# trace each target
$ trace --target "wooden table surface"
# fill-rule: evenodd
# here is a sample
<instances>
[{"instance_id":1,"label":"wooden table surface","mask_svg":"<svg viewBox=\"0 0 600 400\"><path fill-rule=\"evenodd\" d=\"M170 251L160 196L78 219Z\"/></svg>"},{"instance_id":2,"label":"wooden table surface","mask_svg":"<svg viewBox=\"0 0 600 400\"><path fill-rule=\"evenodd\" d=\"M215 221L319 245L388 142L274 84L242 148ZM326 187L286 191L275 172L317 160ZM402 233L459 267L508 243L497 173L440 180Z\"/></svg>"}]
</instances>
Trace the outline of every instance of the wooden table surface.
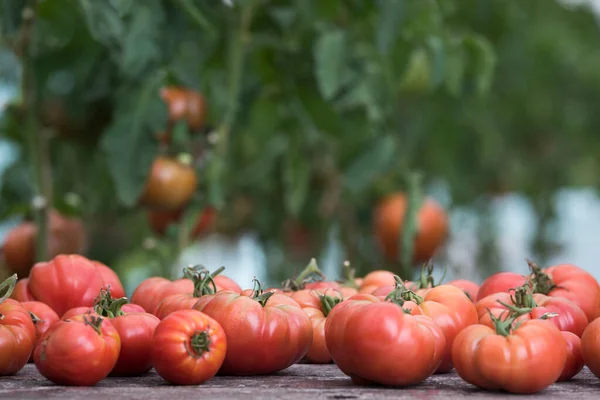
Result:
<instances>
[{"instance_id":1,"label":"wooden table surface","mask_svg":"<svg viewBox=\"0 0 600 400\"><path fill-rule=\"evenodd\" d=\"M300 399L305 400L326 399L460 399L469 397L477 399L515 397L506 393L481 391L463 381L454 373L433 376L420 385L407 388L359 387L352 384L350 380L334 365L313 365L301 364L295 365L275 375L254 377L216 377L200 386L170 386L153 371L141 377L127 378L107 378L94 387L68 387L56 386L42 377L30 363L17 376L0 378L0 398L78 398L110 400L115 399L141 399L146 400L192 398L197 400L212 399ZM588 369L584 369L575 379L569 382L556 384L535 395L527 396L528 399L600 399L600 380L591 374Z\"/></svg>"}]
</instances>

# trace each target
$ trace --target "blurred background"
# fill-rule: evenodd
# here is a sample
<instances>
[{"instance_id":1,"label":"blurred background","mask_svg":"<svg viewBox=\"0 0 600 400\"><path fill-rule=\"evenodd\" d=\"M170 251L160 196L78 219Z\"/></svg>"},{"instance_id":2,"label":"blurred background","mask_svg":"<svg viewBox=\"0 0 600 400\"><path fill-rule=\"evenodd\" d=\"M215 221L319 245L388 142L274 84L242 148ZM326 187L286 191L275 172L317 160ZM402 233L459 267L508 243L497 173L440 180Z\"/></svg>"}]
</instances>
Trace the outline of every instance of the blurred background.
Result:
<instances>
[{"instance_id":1,"label":"blurred background","mask_svg":"<svg viewBox=\"0 0 600 400\"><path fill-rule=\"evenodd\" d=\"M293 275L314 257L331 280L342 277L344 260L349 260L359 275L385 267L408 278L432 256L439 273L480 281L497 270L526 271L525 257L544 265L566 262L578 265L599 278L600 173L600 56L599 1L536 0L507 2L502 0L210 0L5 0L0 3L2 45L0 49L0 231L2 275L26 276L33 263L60 253L77 252L106 263L119 273L129 294L148 275L179 276L183 265L200 263L212 270L224 264L227 274L246 287L254 276L273 284Z\"/></svg>"}]
</instances>

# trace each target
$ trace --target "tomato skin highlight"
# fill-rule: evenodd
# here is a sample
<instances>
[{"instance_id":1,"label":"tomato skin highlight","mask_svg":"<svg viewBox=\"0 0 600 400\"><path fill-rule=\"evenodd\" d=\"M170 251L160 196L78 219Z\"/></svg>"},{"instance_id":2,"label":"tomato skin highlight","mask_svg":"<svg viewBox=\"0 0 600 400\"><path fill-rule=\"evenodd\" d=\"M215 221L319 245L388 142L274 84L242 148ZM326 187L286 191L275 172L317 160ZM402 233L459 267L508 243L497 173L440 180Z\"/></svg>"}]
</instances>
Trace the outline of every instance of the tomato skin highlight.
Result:
<instances>
[{"instance_id":1,"label":"tomato skin highlight","mask_svg":"<svg viewBox=\"0 0 600 400\"><path fill-rule=\"evenodd\" d=\"M172 313L159 323L154 333L152 345L152 362L157 373L166 380L175 384L190 385L203 383L213 377L221 367L227 352L227 339L224 331L218 322L206 315L196 310L181 310ZM192 339L196 333L204 332L208 340L205 351L200 354L194 350Z\"/></svg>"},{"instance_id":2,"label":"tomato skin highlight","mask_svg":"<svg viewBox=\"0 0 600 400\"><path fill-rule=\"evenodd\" d=\"M498 334L490 327L480 324L469 326L459 333L455 339L452 350L454 365L459 376L467 382L484 389L491 390L502 390L513 393L528 394L539 392L556 381L562 373L567 357L567 346L561 332L552 324L547 321L535 319L523 322L517 329L513 329L507 337Z\"/></svg>"},{"instance_id":3,"label":"tomato skin highlight","mask_svg":"<svg viewBox=\"0 0 600 400\"><path fill-rule=\"evenodd\" d=\"M148 371L152 368L152 354L153 336L156 328L160 322L158 318L151 314L143 312L126 313L123 315L109 319L119 336L121 341L121 348L117 362L110 374L121 376L133 376L142 374Z\"/></svg>"},{"instance_id":4,"label":"tomato skin highlight","mask_svg":"<svg viewBox=\"0 0 600 400\"><path fill-rule=\"evenodd\" d=\"M405 386L417 384L433 374L440 364L444 355L446 340L441 329L429 316L406 314L401 307L393 303L380 301L377 297L366 294L358 294L335 306L329 314L325 326L326 343L333 360L345 374L351 377L353 381L363 383L373 382L391 386Z\"/></svg>"},{"instance_id":5,"label":"tomato skin highlight","mask_svg":"<svg viewBox=\"0 0 600 400\"><path fill-rule=\"evenodd\" d=\"M567 346L567 355L564 368L560 376L557 381L560 382L569 380L576 376L583 368L585 364L581 350L581 339L576 335L567 331L561 331L562 334Z\"/></svg>"},{"instance_id":6,"label":"tomato skin highlight","mask_svg":"<svg viewBox=\"0 0 600 400\"><path fill-rule=\"evenodd\" d=\"M591 322L586 328L581 338L581 350L584 361L586 365L595 376L600 378L600 317Z\"/></svg>"},{"instance_id":7,"label":"tomato skin highlight","mask_svg":"<svg viewBox=\"0 0 600 400\"><path fill-rule=\"evenodd\" d=\"M2 317L0 320L0 376L7 376L15 374L23 368L28 361L35 344L36 338L36 331L29 312L17 301L9 298L4 300L0 305L0 314Z\"/></svg>"},{"instance_id":8,"label":"tomato skin highlight","mask_svg":"<svg viewBox=\"0 0 600 400\"><path fill-rule=\"evenodd\" d=\"M97 330L89 323L95 323L90 316L80 315L67 320L58 321L45 332L34 352L34 362L39 372L46 378L59 385L78 386L93 386L108 375L116 364L121 347L119 335L108 319L101 319Z\"/></svg>"},{"instance_id":9,"label":"tomato skin highlight","mask_svg":"<svg viewBox=\"0 0 600 400\"><path fill-rule=\"evenodd\" d=\"M284 295L274 294L266 301L264 307L256 300L251 297L228 291L222 291L212 295L204 296L194 305L194 309L201 311L219 322L226 333L228 349L227 355L219 373L221 375L261 375L270 374L285 369L302 359L308 351L312 342L313 329L310 319L295 301Z\"/></svg>"}]
</instances>

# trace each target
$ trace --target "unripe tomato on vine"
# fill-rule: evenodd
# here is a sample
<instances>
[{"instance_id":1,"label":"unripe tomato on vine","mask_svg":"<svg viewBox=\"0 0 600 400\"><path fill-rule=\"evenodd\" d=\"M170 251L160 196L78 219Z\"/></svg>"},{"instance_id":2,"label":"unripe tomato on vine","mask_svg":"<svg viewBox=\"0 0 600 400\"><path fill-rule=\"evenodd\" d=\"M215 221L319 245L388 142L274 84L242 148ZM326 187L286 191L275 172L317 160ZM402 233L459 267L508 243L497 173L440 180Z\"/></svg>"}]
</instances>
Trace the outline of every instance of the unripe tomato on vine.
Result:
<instances>
[{"instance_id":1,"label":"unripe tomato on vine","mask_svg":"<svg viewBox=\"0 0 600 400\"><path fill-rule=\"evenodd\" d=\"M375 211L373 224L376 238L386 258L393 260L398 259L398 245L405 219L408 202L405 193L395 193L380 200ZM448 217L443 208L431 198L424 201L418 212L417 219L418 223L414 246L413 263L422 263L432 258L437 250L443 243L447 237L449 228Z\"/></svg>"}]
</instances>

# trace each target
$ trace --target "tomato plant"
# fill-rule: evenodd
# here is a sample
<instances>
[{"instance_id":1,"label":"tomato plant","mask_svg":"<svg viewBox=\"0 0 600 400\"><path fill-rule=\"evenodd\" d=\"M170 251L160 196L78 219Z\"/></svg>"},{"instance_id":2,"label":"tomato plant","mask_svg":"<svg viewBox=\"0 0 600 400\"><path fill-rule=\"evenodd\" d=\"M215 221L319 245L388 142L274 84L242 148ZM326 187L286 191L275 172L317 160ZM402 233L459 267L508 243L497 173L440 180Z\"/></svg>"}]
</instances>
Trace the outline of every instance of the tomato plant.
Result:
<instances>
[{"instance_id":1,"label":"tomato plant","mask_svg":"<svg viewBox=\"0 0 600 400\"><path fill-rule=\"evenodd\" d=\"M584 362L581 350L581 340L579 336L567 331L561 331L562 335L565 340L567 348L567 355L564 367L557 381L568 381L578 374L583 368L585 363Z\"/></svg>"},{"instance_id":2,"label":"tomato plant","mask_svg":"<svg viewBox=\"0 0 600 400\"><path fill-rule=\"evenodd\" d=\"M36 331L29 312L18 302L9 298L17 280L16 273L0 284L0 292L4 292L0 300L0 376L13 375L22 369L29 359L36 340Z\"/></svg>"},{"instance_id":3,"label":"tomato plant","mask_svg":"<svg viewBox=\"0 0 600 400\"><path fill-rule=\"evenodd\" d=\"M581 338L581 352L586 365L596 377L600 378L600 317L590 322L586 328Z\"/></svg>"},{"instance_id":4,"label":"tomato plant","mask_svg":"<svg viewBox=\"0 0 600 400\"><path fill-rule=\"evenodd\" d=\"M176 210L180 209L187 204L192 197L198 186L198 179L195 171L192 167L172 158L162 157L157 157L153 163L142 195L140 199L140 203L151 208L166 210Z\"/></svg>"},{"instance_id":5,"label":"tomato plant","mask_svg":"<svg viewBox=\"0 0 600 400\"><path fill-rule=\"evenodd\" d=\"M20 304L29 312L36 331L35 342L36 346L39 342L40 338L54 323L60 319L58 315L49 306L44 303L36 301L27 301ZM30 358L30 362L33 360L33 353Z\"/></svg>"},{"instance_id":6,"label":"tomato plant","mask_svg":"<svg viewBox=\"0 0 600 400\"><path fill-rule=\"evenodd\" d=\"M228 353L228 342L224 330L216 320L201 312L194 310L180 310L170 314L160 322L155 331L152 344L152 362L157 373L166 380L172 383L192 385L202 383L213 377L220 369Z\"/></svg>"},{"instance_id":7,"label":"tomato plant","mask_svg":"<svg viewBox=\"0 0 600 400\"><path fill-rule=\"evenodd\" d=\"M492 390L500 389L513 393L529 394L538 392L557 381L563 371L567 357L567 346L560 331L548 321L536 319L526 321L513 329L513 324L519 314L515 314L504 320L493 319L495 328L479 324L469 326L457 335L452 348L452 356L457 373L464 380L483 389Z\"/></svg>"},{"instance_id":8,"label":"tomato plant","mask_svg":"<svg viewBox=\"0 0 600 400\"><path fill-rule=\"evenodd\" d=\"M119 335L111 323L107 319L91 315L79 315L66 320L61 320L52 325L41 338L34 352L34 362L39 372L46 378L59 385L80 386L93 386L109 374L117 362L121 347Z\"/></svg>"},{"instance_id":9,"label":"tomato plant","mask_svg":"<svg viewBox=\"0 0 600 400\"><path fill-rule=\"evenodd\" d=\"M414 246L413 262L418 263L425 262L433 257L436 251L444 242L448 234L448 219L446 213L440 205L431 199L426 199L419 210L417 215L418 225ZM374 231L380 246L388 259L394 260L398 259L398 245L403 227L407 206L407 201L405 193L395 193L381 200L374 213Z\"/></svg>"},{"instance_id":10,"label":"tomato plant","mask_svg":"<svg viewBox=\"0 0 600 400\"><path fill-rule=\"evenodd\" d=\"M113 285L123 291L122 286L115 274L109 274L103 266L79 255L59 255L50 261L37 263L32 269L29 276L28 285L34 299L48 304L60 317L71 308L83 306L91 307L101 288ZM110 280L105 282L105 277Z\"/></svg>"},{"instance_id":11,"label":"tomato plant","mask_svg":"<svg viewBox=\"0 0 600 400\"><path fill-rule=\"evenodd\" d=\"M299 361L308 351L312 342L313 327L309 318L295 301L287 296L270 292L264 293L256 280L253 296L243 296L237 293L226 291L201 297L193 308L201 311L214 319L221 324L227 337L228 352L219 374L228 375L260 375L273 373L284 369Z\"/></svg>"},{"instance_id":12,"label":"tomato plant","mask_svg":"<svg viewBox=\"0 0 600 400\"><path fill-rule=\"evenodd\" d=\"M499 318L508 311L518 309L530 309L530 311L523 314L516 320L520 321L539 318L543 315L549 313L558 315L550 320L559 330L571 332L580 337L588 324L588 320L584 312L574 303L564 298L558 297L550 297L539 293L533 294L530 284L526 284L517 288L512 294L502 292L491 295L481 299L476 305L479 318L479 323L493 327L494 325L492 317Z\"/></svg>"},{"instance_id":13,"label":"tomato plant","mask_svg":"<svg viewBox=\"0 0 600 400\"><path fill-rule=\"evenodd\" d=\"M411 315L398 304L390 301L382 301L373 295L359 294L335 306L328 315L325 324L325 332L326 344L333 360L344 373L357 383L367 383L372 382L393 386L404 386L418 384L434 373L443 360L446 344L446 340L441 329L431 318L423 315Z\"/></svg>"}]
</instances>

